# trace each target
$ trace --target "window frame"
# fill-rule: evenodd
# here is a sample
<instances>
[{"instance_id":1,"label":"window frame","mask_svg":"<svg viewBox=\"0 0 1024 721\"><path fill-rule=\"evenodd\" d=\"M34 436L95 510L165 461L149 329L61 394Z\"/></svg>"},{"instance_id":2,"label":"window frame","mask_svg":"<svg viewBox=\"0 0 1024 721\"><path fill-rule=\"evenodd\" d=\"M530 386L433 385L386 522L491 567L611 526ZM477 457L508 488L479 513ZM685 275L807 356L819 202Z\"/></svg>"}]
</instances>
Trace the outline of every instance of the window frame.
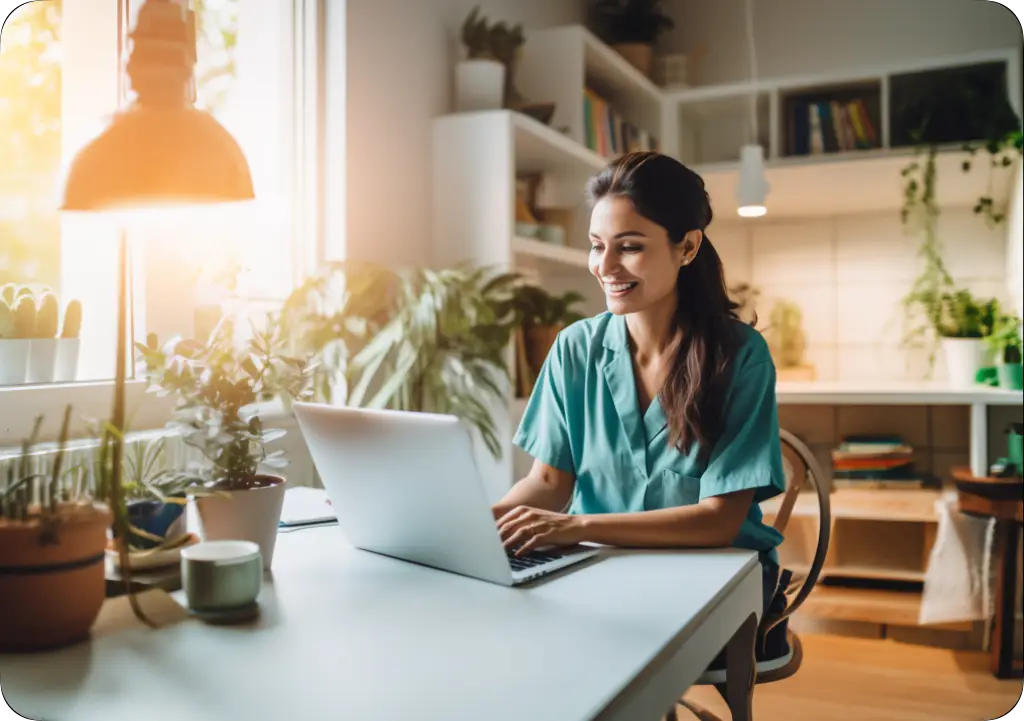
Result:
<instances>
[{"instance_id":1,"label":"window frame","mask_svg":"<svg viewBox=\"0 0 1024 721\"><path fill-rule=\"evenodd\" d=\"M288 0L291 6L292 78L295 110L291 119L292 220L291 225L292 283L296 285L315 271L325 255L324 148L325 128L325 0ZM75 86L73 69L71 87L79 102L87 105L85 115L96 119L107 115L124 100L126 45L130 12L129 0L80 0L64 5L62 44L67 40L69 23L64 22L70 6L76 21L70 39L93 52L77 71L79 78L88 78L85 88ZM59 420L66 405L71 404L77 419L102 419L110 416L114 382L109 380L0 387L0 447L15 445L30 433L36 416L45 416L40 440L51 440L57 436ZM131 430L161 428L170 417L174 401L146 393L143 379L129 378L126 389ZM132 302L129 330L133 339L144 337L152 308L138 302L144 299L145 269L137 256L131 259L130 289ZM66 136L62 125L63 156L67 159L95 134L77 126ZM99 48L97 38L116 39L114 52ZM269 404L265 412L271 417L284 413L278 403ZM97 66L109 64L110 77L94 73ZM72 430L75 437L87 434L83 422ZM134 371L134 354L129 343L129 371ZM110 263L109 281L116 279L116 264ZM242 299L265 304L283 299ZM62 222L62 276L64 271L64 228ZM89 23L79 21L79 12L88 13ZM66 68L73 64L66 62L62 69L62 82ZM115 237L111 237L110 247L115 249ZM60 171L66 173L66 160Z\"/></svg>"}]
</instances>

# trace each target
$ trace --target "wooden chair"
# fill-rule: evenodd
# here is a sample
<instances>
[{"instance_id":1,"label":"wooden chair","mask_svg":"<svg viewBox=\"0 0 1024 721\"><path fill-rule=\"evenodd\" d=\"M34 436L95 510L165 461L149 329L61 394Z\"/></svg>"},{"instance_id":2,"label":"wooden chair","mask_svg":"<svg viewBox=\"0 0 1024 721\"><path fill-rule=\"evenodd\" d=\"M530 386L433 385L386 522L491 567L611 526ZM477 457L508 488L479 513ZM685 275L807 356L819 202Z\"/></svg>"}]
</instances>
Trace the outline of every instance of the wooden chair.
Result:
<instances>
[{"instance_id":1,"label":"wooden chair","mask_svg":"<svg viewBox=\"0 0 1024 721\"><path fill-rule=\"evenodd\" d=\"M760 621L757 638L763 650L768 633L788 618L804 603L819 579L829 546L831 527L830 498L830 480L807 446L789 431L780 430L783 457L793 471L787 478L787 485L772 527L784 533L800 491L805 481L810 483L816 494L820 513L817 545L812 563L796 595L781 612L766 614ZM763 658L755 664L755 684L763 684L782 680L795 674L802 664L803 656L799 637L787 628L788 651L781 658ZM725 670L708 670L694 685L713 685L725 699ZM721 721L717 716L691 702L681 699L677 702L689 710L701 721ZM674 708L667 716L666 721L678 721Z\"/></svg>"}]
</instances>

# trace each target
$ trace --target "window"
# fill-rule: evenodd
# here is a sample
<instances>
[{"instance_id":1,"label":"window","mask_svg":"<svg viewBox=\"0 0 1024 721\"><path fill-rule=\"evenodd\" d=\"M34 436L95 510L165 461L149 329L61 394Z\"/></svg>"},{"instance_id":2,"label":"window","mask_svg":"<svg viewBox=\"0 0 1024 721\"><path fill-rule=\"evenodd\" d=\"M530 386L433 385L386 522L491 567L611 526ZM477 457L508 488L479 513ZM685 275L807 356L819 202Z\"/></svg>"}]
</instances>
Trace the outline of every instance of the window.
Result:
<instances>
[{"instance_id":1,"label":"window","mask_svg":"<svg viewBox=\"0 0 1024 721\"><path fill-rule=\"evenodd\" d=\"M310 18L315 16L317 0L190 0L197 17L196 105L211 112L239 142L252 170L258 200L249 208L189 214L159 227L118 227L108 217L61 217L56 207L65 172L76 151L102 129L104 121L117 107L119 94L128 102L132 93L121 70L131 48L117 52L120 17L132 28L142 0L119 0L38 0L20 6L4 27L0 56L0 245L0 282L51 288L64 304L73 297L84 307L77 381L102 380L113 377L116 327L116 233L127 232L132 250L133 328L136 338L153 331L161 337L202 335L226 304L269 304L282 299L310 268L317 245L317 166L309 163L316 140L316 68L308 63Z\"/></svg>"}]
</instances>

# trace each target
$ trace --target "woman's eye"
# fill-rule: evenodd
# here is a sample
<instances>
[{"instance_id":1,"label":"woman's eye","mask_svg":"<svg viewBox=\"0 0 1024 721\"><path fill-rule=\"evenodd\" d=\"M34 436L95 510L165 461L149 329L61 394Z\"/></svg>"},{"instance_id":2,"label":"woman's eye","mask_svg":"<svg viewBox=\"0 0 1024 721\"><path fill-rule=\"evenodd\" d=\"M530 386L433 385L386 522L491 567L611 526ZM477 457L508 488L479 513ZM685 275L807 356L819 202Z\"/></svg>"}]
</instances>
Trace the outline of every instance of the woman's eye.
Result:
<instances>
[{"instance_id":1,"label":"woman's eye","mask_svg":"<svg viewBox=\"0 0 1024 721\"><path fill-rule=\"evenodd\" d=\"M596 244L592 244L591 247L591 252L599 252L603 249L601 245Z\"/></svg>"},{"instance_id":2,"label":"woman's eye","mask_svg":"<svg viewBox=\"0 0 1024 721\"><path fill-rule=\"evenodd\" d=\"M639 252L642 250L642 246L636 245L628 245L623 247L623 252L628 252L630 253L635 252Z\"/></svg>"}]
</instances>

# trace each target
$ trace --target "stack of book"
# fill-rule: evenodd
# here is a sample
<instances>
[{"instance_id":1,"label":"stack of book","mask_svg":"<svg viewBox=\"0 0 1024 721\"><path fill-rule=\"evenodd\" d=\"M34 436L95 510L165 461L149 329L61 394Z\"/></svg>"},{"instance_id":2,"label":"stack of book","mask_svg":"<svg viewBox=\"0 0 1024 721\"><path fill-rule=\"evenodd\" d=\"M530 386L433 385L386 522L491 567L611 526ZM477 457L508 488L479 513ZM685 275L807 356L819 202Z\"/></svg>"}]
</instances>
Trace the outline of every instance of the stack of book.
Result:
<instances>
[{"instance_id":1,"label":"stack of book","mask_svg":"<svg viewBox=\"0 0 1024 721\"><path fill-rule=\"evenodd\" d=\"M839 101L801 101L794 104L791 132L791 146L794 155L814 155L832 152L860 150L880 147L879 134L863 100L858 99L851 102Z\"/></svg>"},{"instance_id":2,"label":"stack of book","mask_svg":"<svg viewBox=\"0 0 1024 721\"><path fill-rule=\"evenodd\" d=\"M851 436L844 439L838 448L832 451L833 485L838 488L919 488L924 484L915 469L912 456L914 449L897 436Z\"/></svg>"},{"instance_id":3,"label":"stack of book","mask_svg":"<svg viewBox=\"0 0 1024 721\"><path fill-rule=\"evenodd\" d=\"M622 119L612 108L607 101L588 88L584 92L584 129L586 145L590 150L609 158L633 151L659 151L658 141L647 132Z\"/></svg>"}]
</instances>

